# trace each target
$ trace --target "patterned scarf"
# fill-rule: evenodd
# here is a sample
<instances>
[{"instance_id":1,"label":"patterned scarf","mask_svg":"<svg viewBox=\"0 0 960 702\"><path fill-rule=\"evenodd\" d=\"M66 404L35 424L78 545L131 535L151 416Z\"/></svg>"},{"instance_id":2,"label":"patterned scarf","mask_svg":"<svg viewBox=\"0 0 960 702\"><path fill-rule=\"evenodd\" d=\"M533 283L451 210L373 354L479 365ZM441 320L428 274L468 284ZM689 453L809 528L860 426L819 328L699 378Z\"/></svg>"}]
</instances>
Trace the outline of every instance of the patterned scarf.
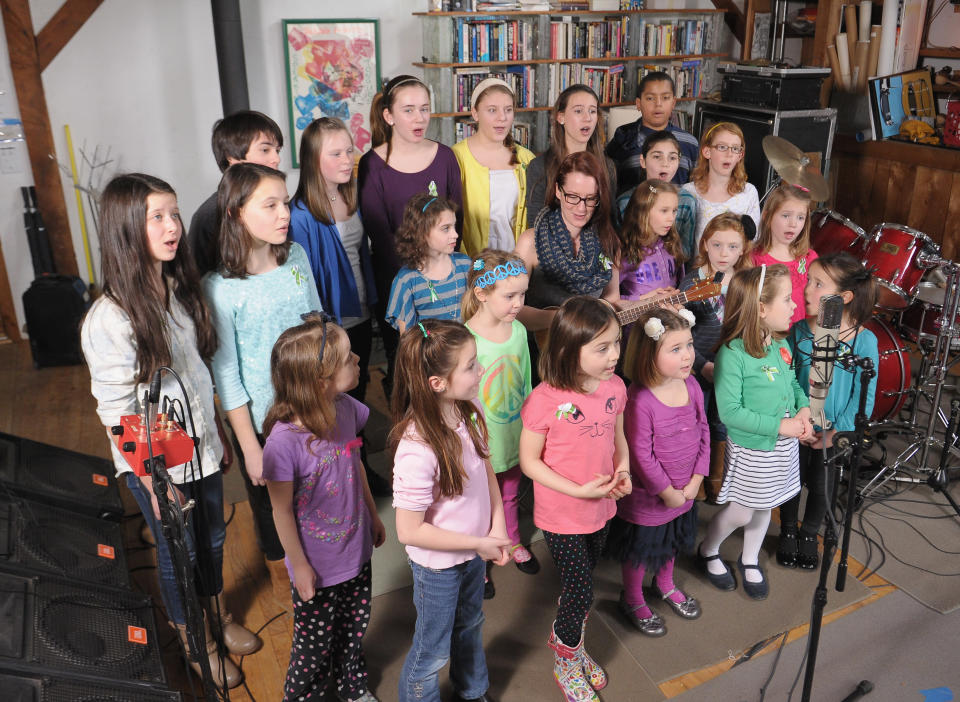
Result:
<instances>
[{"instance_id":1,"label":"patterned scarf","mask_svg":"<svg viewBox=\"0 0 960 702\"><path fill-rule=\"evenodd\" d=\"M564 288L574 295L594 293L608 285L612 275L608 259L603 254L599 239L592 226L588 225L580 233L580 254L575 253L572 239L558 209L543 210L535 222L535 244L539 266L548 279Z\"/></svg>"}]
</instances>

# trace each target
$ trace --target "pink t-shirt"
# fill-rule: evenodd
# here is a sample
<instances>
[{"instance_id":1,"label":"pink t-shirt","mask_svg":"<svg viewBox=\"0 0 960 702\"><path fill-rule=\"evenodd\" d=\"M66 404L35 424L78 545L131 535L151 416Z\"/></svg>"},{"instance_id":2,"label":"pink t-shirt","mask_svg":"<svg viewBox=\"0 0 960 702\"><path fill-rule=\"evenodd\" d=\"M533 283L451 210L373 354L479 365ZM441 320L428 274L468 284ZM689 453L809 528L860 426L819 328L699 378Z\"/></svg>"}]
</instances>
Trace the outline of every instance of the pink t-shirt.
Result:
<instances>
[{"instance_id":1,"label":"pink t-shirt","mask_svg":"<svg viewBox=\"0 0 960 702\"><path fill-rule=\"evenodd\" d=\"M805 256L789 261L783 261L776 259L768 253L762 253L756 250L752 254L754 266L780 264L786 265L790 269L792 289L792 298L797 305L790 323L792 324L806 317L806 309L804 295L804 290L808 279L809 265L819 257L811 247Z\"/></svg>"},{"instance_id":2,"label":"pink t-shirt","mask_svg":"<svg viewBox=\"0 0 960 702\"><path fill-rule=\"evenodd\" d=\"M393 508L424 513L424 522L445 530L479 537L488 535L491 527L491 507L486 460L478 455L465 425L461 423L456 430L461 440L463 466L466 476L462 495L450 497L440 497L438 481L438 461L432 449L421 441L412 426L399 441L394 461ZM410 559L421 566L437 569L449 568L472 559L477 555L476 551L439 551L407 545L406 550Z\"/></svg>"},{"instance_id":3,"label":"pink t-shirt","mask_svg":"<svg viewBox=\"0 0 960 702\"><path fill-rule=\"evenodd\" d=\"M602 382L592 394L584 394L555 388L545 383L538 385L527 398L521 412L524 428L546 436L542 459L553 471L578 484L584 484L599 475L612 475L614 471L615 428L618 416L623 413L626 401L626 388L620 377L614 376L609 380ZM616 511L616 501L611 498L588 499L572 497L535 483L534 523L541 529L560 534L589 534L600 530Z\"/></svg>"}]
</instances>

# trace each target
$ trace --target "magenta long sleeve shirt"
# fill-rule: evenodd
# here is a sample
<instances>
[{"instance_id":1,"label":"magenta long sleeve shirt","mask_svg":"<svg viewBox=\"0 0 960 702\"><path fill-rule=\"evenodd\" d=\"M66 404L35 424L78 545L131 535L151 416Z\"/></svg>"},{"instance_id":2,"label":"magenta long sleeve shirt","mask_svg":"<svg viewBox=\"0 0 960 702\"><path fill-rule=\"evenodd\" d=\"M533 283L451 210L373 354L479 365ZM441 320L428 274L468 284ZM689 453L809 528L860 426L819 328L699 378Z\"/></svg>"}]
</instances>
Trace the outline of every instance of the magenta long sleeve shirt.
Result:
<instances>
[{"instance_id":1,"label":"magenta long sleeve shirt","mask_svg":"<svg viewBox=\"0 0 960 702\"><path fill-rule=\"evenodd\" d=\"M624 412L624 429L628 445L633 486L631 494L619 500L617 513L620 518L637 525L654 526L665 524L691 509L693 501L689 500L679 508L668 508L658 495L669 486L682 490L694 474L709 475L710 438L702 391L697 381L691 376L686 379L689 401L685 406L671 407L664 404L648 389L633 385L628 388L626 406Z\"/></svg>"}]
</instances>

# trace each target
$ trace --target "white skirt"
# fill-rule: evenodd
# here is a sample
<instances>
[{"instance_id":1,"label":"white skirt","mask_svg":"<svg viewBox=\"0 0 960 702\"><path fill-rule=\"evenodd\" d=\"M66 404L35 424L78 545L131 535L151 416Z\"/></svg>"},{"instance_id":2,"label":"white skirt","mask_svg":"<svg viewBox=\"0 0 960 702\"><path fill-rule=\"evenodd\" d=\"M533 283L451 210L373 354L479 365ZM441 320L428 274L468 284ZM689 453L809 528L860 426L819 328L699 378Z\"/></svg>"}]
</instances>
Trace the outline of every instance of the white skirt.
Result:
<instances>
[{"instance_id":1,"label":"white skirt","mask_svg":"<svg viewBox=\"0 0 960 702\"><path fill-rule=\"evenodd\" d=\"M782 504L797 494L800 490L799 467L799 443L796 438L780 436L773 450L760 450L743 447L726 438L723 481L717 499L718 504L731 502L753 509L771 509Z\"/></svg>"}]
</instances>

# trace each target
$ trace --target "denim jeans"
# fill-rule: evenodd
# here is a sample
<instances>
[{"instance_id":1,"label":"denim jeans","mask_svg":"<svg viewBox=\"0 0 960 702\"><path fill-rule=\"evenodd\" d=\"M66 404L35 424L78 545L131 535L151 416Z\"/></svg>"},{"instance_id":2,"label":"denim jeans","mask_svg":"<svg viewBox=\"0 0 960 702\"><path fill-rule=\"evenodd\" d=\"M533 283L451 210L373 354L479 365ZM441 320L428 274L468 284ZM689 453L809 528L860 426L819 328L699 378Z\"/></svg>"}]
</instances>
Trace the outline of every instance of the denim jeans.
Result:
<instances>
[{"instance_id":1,"label":"denim jeans","mask_svg":"<svg viewBox=\"0 0 960 702\"><path fill-rule=\"evenodd\" d=\"M226 530L223 513L223 489L222 474L218 471L200 480L177 485L186 498L197 500L197 506L187 514L186 540L191 562L194 566L195 580L198 596L211 596L219 594L223 587L222 574L223 550ZM138 477L129 471L126 475L126 484L136 500L157 544L157 558L161 595L169 619L177 624L183 624L185 620L184 609L167 542L163 536L161 524L155 519L151 504L151 496ZM196 554L196 544L200 544L200 558Z\"/></svg>"},{"instance_id":2,"label":"denim jeans","mask_svg":"<svg viewBox=\"0 0 960 702\"><path fill-rule=\"evenodd\" d=\"M482 610L485 564L479 556L467 562L444 569L430 569L410 561L413 577L413 593L417 616L413 644L406 658L400 678L399 689L399 702L440 702L438 673L450 660L450 675L456 692L464 699L479 698L487 692L488 676L482 640L482 625L484 618Z\"/></svg>"}]
</instances>

